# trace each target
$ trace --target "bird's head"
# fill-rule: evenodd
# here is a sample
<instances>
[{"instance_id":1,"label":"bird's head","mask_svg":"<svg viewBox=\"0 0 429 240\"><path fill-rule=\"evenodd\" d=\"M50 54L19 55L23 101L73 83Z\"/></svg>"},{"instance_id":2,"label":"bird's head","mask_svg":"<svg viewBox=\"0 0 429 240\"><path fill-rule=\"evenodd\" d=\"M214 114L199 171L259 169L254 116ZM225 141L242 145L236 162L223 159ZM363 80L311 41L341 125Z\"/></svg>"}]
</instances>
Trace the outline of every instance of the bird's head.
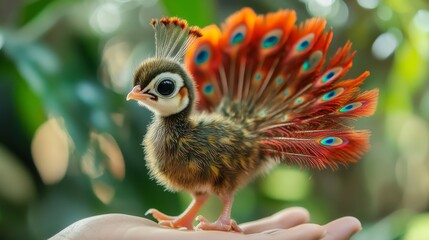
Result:
<instances>
[{"instance_id":1,"label":"bird's head","mask_svg":"<svg viewBox=\"0 0 429 240\"><path fill-rule=\"evenodd\" d=\"M127 100L133 99L156 114L163 117L174 115L187 109L191 109L195 101L195 94L194 83L184 66L182 62L183 56L188 48L197 38L201 37L200 30L196 27L188 27L186 20L174 18L163 18L158 21L152 19L152 25L155 31L156 49L156 54L154 58L147 59L139 66L134 75L133 88L127 97Z\"/></svg>"},{"instance_id":2,"label":"bird's head","mask_svg":"<svg viewBox=\"0 0 429 240\"><path fill-rule=\"evenodd\" d=\"M143 62L137 70L134 77L134 87L128 95L127 100L133 99L138 101L138 103L146 107L153 112L161 116L168 116L173 115L182 111L193 104L195 98L194 84L189 75L181 63L173 60L152 58Z\"/></svg>"}]
</instances>

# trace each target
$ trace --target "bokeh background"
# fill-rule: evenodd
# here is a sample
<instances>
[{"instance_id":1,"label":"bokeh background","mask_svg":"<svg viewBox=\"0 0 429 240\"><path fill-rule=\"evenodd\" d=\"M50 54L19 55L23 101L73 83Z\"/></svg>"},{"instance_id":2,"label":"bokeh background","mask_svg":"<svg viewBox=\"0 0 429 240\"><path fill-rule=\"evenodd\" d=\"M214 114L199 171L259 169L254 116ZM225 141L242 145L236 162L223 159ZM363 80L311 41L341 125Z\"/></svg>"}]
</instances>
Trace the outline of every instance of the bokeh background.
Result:
<instances>
[{"instance_id":1,"label":"bokeh background","mask_svg":"<svg viewBox=\"0 0 429 240\"><path fill-rule=\"evenodd\" d=\"M368 68L372 73L363 88L380 88L380 102L375 116L357 122L358 128L372 130L372 149L359 163L336 171L313 171L284 166L277 167L270 175L259 178L238 192L233 210L233 217L242 222L266 216L286 207L301 206L308 208L312 215L312 222L323 223L344 215L354 215L362 221L365 229L353 239L429 239L429 2L424 0L308 0L295 1L276 0L223 1L123 0L0 0L0 239L46 239L76 220L99 214L116 212L142 216L148 208L155 207L173 215L181 212L191 200L186 194L167 192L148 177L141 144L142 137L151 118L151 113L134 102L126 102L125 97L131 86L133 71L140 61L154 53L153 32L149 23L152 18L176 15L187 19L193 25L203 26L213 23L220 23L229 15L244 6L253 7L258 14L285 8L296 9L300 21L313 16L322 16L328 19L328 28L334 29L334 40L329 51L334 51L350 38L357 53L349 76L356 76ZM214 221L220 211L220 202L213 197L201 212Z\"/></svg>"}]
</instances>

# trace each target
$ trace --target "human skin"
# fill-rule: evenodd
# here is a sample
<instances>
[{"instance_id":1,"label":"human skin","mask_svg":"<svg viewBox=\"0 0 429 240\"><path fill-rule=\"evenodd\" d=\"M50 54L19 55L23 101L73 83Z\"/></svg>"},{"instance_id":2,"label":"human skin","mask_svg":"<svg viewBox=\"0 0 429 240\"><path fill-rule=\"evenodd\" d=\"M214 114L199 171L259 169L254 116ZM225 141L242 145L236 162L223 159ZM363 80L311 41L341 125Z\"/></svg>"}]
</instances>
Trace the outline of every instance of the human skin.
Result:
<instances>
[{"instance_id":1,"label":"human skin","mask_svg":"<svg viewBox=\"0 0 429 240\"><path fill-rule=\"evenodd\" d=\"M312 223L308 223L310 217L308 211L303 208L296 207L285 209L271 216L250 222L241 224L240 227L244 233L213 231L193 231L181 230L163 227L152 221L144 218L122 214L108 214L91 217L80 220L72 224L52 237L51 240L72 240L77 239L81 240L90 239L141 239L162 240L166 239L187 240L216 240L220 239L241 240L247 240L266 239L275 240L279 239L286 240L311 240L315 239L332 240L344 240L349 239L356 233L361 230L361 224L355 217L343 217L332 221L324 225L320 225Z\"/></svg>"}]
</instances>

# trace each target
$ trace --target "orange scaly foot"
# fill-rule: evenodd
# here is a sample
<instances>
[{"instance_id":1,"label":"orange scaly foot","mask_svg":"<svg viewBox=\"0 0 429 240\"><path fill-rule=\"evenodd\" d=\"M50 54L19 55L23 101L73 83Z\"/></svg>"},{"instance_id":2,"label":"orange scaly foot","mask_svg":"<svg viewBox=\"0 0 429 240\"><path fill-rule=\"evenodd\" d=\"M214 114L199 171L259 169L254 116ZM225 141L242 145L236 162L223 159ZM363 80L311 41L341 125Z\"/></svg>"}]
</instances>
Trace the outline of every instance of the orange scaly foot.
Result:
<instances>
[{"instance_id":1,"label":"orange scaly foot","mask_svg":"<svg viewBox=\"0 0 429 240\"><path fill-rule=\"evenodd\" d=\"M167 214L162 213L156 209L149 209L145 214L145 215L152 214L153 217L157 220L159 225L167 227L176 228L180 229L181 228L185 228L189 230L193 228L192 224L193 220L194 219L184 216L176 216L178 217L171 216L165 215Z\"/></svg>"},{"instance_id":2,"label":"orange scaly foot","mask_svg":"<svg viewBox=\"0 0 429 240\"><path fill-rule=\"evenodd\" d=\"M176 217L170 216L169 216L157 210L157 209L152 208L148 210L145 214L145 215L149 215L150 214L156 219L159 221L172 220Z\"/></svg>"},{"instance_id":3,"label":"orange scaly foot","mask_svg":"<svg viewBox=\"0 0 429 240\"><path fill-rule=\"evenodd\" d=\"M207 220L207 219L200 215L196 218L200 222L196 227L197 230L211 230L224 231L228 231L239 232L239 233L243 232L241 228L238 225L235 220L231 219L228 220L230 221L226 221L218 220L212 223Z\"/></svg>"},{"instance_id":4,"label":"orange scaly foot","mask_svg":"<svg viewBox=\"0 0 429 240\"><path fill-rule=\"evenodd\" d=\"M182 214L178 216L169 216L155 209L149 209L146 213L146 215L151 213L153 217L158 220L158 223L163 226L174 228L185 228L189 230L194 229L192 224L195 217L199 210L206 201L209 195L206 193L194 193L193 196L193 200L186 210Z\"/></svg>"},{"instance_id":5,"label":"orange scaly foot","mask_svg":"<svg viewBox=\"0 0 429 240\"><path fill-rule=\"evenodd\" d=\"M174 228L181 228L192 229L192 222L193 222L192 218L188 218L179 216L175 217L166 215L155 209L149 209L145 214L145 215L152 214L153 217L157 220L158 220L158 224L162 226Z\"/></svg>"},{"instance_id":6,"label":"orange scaly foot","mask_svg":"<svg viewBox=\"0 0 429 240\"><path fill-rule=\"evenodd\" d=\"M239 227L236 222L236 221L230 218L232 205L233 203L234 198L234 194L233 192L229 192L229 193L218 194L220 198L223 203L223 207L222 212L218 219L214 222L212 223L207 220L202 216L198 216L197 219L200 223L196 226L196 229L203 230L211 230L226 231L243 232Z\"/></svg>"}]
</instances>

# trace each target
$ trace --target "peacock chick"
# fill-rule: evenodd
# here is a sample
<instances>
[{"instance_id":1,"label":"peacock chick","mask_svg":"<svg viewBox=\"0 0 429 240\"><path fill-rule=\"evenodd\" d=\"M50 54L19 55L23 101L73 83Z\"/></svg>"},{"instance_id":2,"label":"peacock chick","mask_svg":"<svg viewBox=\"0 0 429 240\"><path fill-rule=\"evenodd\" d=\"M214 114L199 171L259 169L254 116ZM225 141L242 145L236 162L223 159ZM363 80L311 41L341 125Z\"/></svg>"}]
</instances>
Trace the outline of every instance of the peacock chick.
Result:
<instances>
[{"instance_id":1,"label":"peacock chick","mask_svg":"<svg viewBox=\"0 0 429 240\"><path fill-rule=\"evenodd\" d=\"M186 191L194 197L188 208L179 216L168 216L155 209L147 211L162 225L177 228L193 229L193 221L211 193L218 196L223 204L222 212L216 222L210 222L202 216L197 217L199 223L195 228L204 230L241 231L237 224L230 216L235 192L254 177L278 163L294 164L320 169L328 167L334 168L356 161L362 153L368 149L368 131L356 130L349 124L350 120L373 114L377 100L378 90L361 92L359 86L369 74L365 72L357 78L339 81L350 67L354 53L350 53L350 43L338 51L327 66L323 67L327 48L332 37L332 32L323 32L325 21L316 17L296 27L295 11L283 10L258 17L250 8L244 8L227 19L221 30L213 24L201 30L196 27L188 27L186 21L178 18L166 18L151 21L155 30L156 48L155 57L145 60L135 72L132 91L127 95L127 100L133 99L153 112L154 118L148 129L144 142L147 165L151 176L168 189L174 191Z\"/></svg>"}]
</instances>

